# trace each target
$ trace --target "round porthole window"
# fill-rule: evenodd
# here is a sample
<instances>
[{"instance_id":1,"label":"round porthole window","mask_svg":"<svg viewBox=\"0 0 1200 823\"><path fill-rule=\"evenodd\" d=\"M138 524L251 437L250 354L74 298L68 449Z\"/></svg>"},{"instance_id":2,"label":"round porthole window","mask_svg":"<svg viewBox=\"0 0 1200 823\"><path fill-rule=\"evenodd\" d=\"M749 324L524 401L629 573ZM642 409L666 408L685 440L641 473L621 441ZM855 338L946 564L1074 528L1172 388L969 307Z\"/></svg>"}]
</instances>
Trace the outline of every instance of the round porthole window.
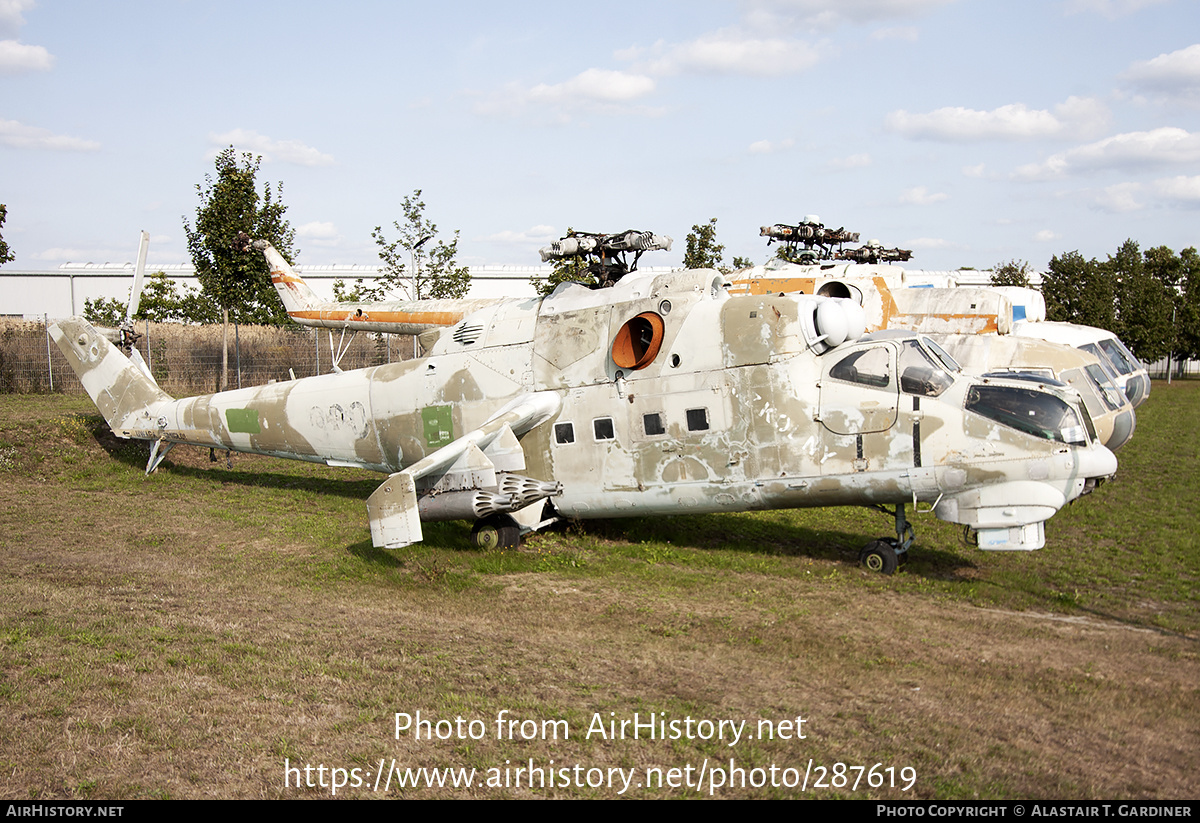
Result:
<instances>
[{"instance_id":1,"label":"round porthole window","mask_svg":"<svg viewBox=\"0 0 1200 823\"><path fill-rule=\"evenodd\" d=\"M619 330L614 340L612 348L612 357L615 364L622 369L638 370L650 364L655 358L660 349L664 335L664 322L662 317L654 312L644 312L627 321Z\"/></svg>"}]
</instances>

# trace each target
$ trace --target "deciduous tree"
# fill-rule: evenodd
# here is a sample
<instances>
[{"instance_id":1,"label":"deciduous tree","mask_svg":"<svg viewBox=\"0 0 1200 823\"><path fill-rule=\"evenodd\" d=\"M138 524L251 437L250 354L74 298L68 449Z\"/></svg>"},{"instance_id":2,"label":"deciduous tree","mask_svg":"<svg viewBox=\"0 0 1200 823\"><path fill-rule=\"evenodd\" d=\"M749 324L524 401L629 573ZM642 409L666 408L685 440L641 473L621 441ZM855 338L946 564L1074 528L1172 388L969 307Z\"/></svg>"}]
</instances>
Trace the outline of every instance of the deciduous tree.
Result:
<instances>
[{"instance_id":1,"label":"deciduous tree","mask_svg":"<svg viewBox=\"0 0 1200 823\"><path fill-rule=\"evenodd\" d=\"M211 300L205 299L198 290L185 286L181 288L163 272L159 271L148 276L142 292L138 310L134 316L135 320L155 322L175 322L205 324L221 323L221 311ZM97 325L117 327L124 321L128 303L112 298L85 299L84 318Z\"/></svg>"},{"instance_id":2,"label":"deciduous tree","mask_svg":"<svg viewBox=\"0 0 1200 823\"><path fill-rule=\"evenodd\" d=\"M1162 246L1147 253L1152 265L1147 265L1136 241L1128 239L1118 249L1116 255L1110 256L1104 266L1110 273L1117 296L1117 327L1110 327L1138 358L1150 363L1170 353L1173 335L1171 321L1176 293L1173 286L1158 278L1162 277L1169 281L1175 279L1173 259L1174 253Z\"/></svg>"},{"instance_id":3,"label":"deciduous tree","mask_svg":"<svg viewBox=\"0 0 1200 823\"><path fill-rule=\"evenodd\" d=\"M220 308L225 325L222 388L227 385L228 359L228 322L231 318L241 322L282 324L287 322L287 315L270 281L269 269L263 254L238 252L233 242L241 231L254 238L268 240L290 263L293 258L294 232L285 218L286 208L281 201L282 183L277 184L273 192L269 183L264 185L261 196L256 189L256 177L262 159L245 152L239 159L232 145L218 155L215 162L216 175L206 175L204 183L195 187L200 200L194 226L184 217L184 226L189 250L203 293Z\"/></svg>"},{"instance_id":4,"label":"deciduous tree","mask_svg":"<svg viewBox=\"0 0 1200 823\"><path fill-rule=\"evenodd\" d=\"M716 230L717 218L713 217L707 223L693 225L692 230L687 234L683 265L685 269L720 268L725 246L716 242Z\"/></svg>"},{"instance_id":5,"label":"deciduous tree","mask_svg":"<svg viewBox=\"0 0 1200 823\"><path fill-rule=\"evenodd\" d=\"M1042 293L1045 299L1048 320L1077 323L1112 330L1116 327L1116 294L1111 272L1093 259L1086 261L1077 250L1052 258L1043 277Z\"/></svg>"},{"instance_id":6,"label":"deciduous tree","mask_svg":"<svg viewBox=\"0 0 1200 823\"><path fill-rule=\"evenodd\" d=\"M1014 259L996 266L991 277L991 285L996 286L1013 286L1025 288L1030 288L1030 281L1029 276L1031 268L1027 261Z\"/></svg>"},{"instance_id":7,"label":"deciduous tree","mask_svg":"<svg viewBox=\"0 0 1200 823\"><path fill-rule=\"evenodd\" d=\"M398 292L410 299L445 299L465 297L470 287L470 276L468 267L458 266L455 260L459 233L456 229L449 244L437 238L437 226L424 217L425 204L421 199L421 189L415 189L412 195L405 197L402 206L405 221L392 223L399 235L398 239L388 242L380 226L373 229L372 236L379 248L379 256L384 264L377 286L385 292ZM372 294L376 293L365 288L362 293Z\"/></svg>"},{"instance_id":8,"label":"deciduous tree","mask_svg":"<svg viewBox=\"0 0 1200 823\"><path fill-rule=\"evenodd\" d=\"M15 259L15 255L11 251L7 243L3 239L0 235L0 265L10 262ZM7 208L5 204L0 204L0 228L2 228L7 216Z\"/></svg>"},{"instance_id":9,"label":"deciduous tree","mask_svg":"<svg viewBox=\"0 0 1200 823\"><path fill-rule=\"evenodd\" d=\"M1176 356L1187 359L1200 359L1200 255L1193 246L1183 250L1180 254L1179 278L1178 282L1180 293L1177 302L1175 325L1174 347Z\"/></svg>"}]
</instances>

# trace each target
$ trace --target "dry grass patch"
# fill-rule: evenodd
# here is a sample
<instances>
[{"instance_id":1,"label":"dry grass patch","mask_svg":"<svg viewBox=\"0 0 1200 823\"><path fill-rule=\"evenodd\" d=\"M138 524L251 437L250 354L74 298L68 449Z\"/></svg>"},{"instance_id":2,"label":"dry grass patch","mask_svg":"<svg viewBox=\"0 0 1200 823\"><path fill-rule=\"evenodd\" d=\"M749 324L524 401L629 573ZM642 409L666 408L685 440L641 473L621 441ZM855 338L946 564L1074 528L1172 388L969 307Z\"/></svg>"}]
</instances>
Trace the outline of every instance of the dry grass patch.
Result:
<instances>
[{"instance_id":1,"label":"dry grass patch","mask_svg":"<svg viewBox=\"0 0 1200 823\"><path fill-rule=\"evenodd\" d=\"M0 475L0 525L11 538L0 558L0 792L4 797L326 797L329 790L284 788L284 762L375 771L381 760L409 767L494 769L527 764L633 769L728 766L805 769L808 763L913 767L914 790L822 788L807 796L903 797L1184 798L1200 794L1197 635L1138 620L1139 587L1098 615L1072 604L1028 610L1027 602L1055 603L1050 590L998 580L1012 566L1035 569L1069 547L1017 558L981 558L923 531L922 553L896 578L871 577L845 557L862 532L883 531L871 515L806 513L707 518L699 535L681 518L667 539L644 523L586 526L537 537L515 552L487 556L466 549L464 524L437 526L423 545L395 553L375 551L367 538L363 503L377 477L235 455L232 470L198 450L175 449L171 467L143 479L144 458L71 422L87 401L0 397L0 446L17 450ZM607 740L584 736L594 717L629 719L638 715L775 722L804 717L805 740ZM419 712L429 720L480 719L489 725L482 740L418 741L394 734L395 714ZM391 797L616 797L617 789L498 787L391 789ZM569 740L497 740L492 723L502 710L515 719L567 721ZM721 797L788 797L799 789L720 788ZM633 787L633 797L678 797L695 790ZM338 796L377 797L368 787L345 787ZM1169 591L1155 597L1172 616L1180 610ZM1085 581L1078 599L1085 605L1093 595Z\"/></svg>"}]
</instances>

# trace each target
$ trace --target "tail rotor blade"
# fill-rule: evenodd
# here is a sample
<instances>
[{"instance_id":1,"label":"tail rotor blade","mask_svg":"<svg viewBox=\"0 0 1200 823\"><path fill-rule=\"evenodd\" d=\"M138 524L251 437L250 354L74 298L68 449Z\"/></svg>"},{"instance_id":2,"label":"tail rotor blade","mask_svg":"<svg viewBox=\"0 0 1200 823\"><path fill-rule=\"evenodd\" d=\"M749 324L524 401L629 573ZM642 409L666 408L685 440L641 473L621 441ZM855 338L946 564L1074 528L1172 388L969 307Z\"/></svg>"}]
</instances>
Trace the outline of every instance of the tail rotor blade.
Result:
<instances>
[{"instance_id":1,"label":"tail rotor blade","mask_svg":"<svg viewBox=\"0 0 1200 823\"><path fill-rule=\"evenodd\" d=\"M135 274L125 321L125 327L131 327L134 316L138 310L143 284L149 241L149 234L143 229L140 234L140 242Z\"/></svg>"}]
</instances>

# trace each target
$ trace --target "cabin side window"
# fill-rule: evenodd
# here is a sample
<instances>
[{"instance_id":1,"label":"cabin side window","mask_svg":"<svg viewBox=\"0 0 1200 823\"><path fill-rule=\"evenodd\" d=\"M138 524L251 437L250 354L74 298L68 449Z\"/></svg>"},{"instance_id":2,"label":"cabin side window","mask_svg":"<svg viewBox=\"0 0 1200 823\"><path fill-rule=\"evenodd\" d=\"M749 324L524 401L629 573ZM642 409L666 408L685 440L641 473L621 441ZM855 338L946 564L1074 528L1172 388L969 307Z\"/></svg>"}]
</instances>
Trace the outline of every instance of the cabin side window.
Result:
<instances>
[{"instance_id":1,"label":"cabin side window","mask_svg":"<svg viewBox=\"0 0 1200 823\"><path fill-rule=\"evenodd\" d=\"M613 419L609 417L599 418L593 420L594 439L597 441L611 440L615 438L615 432Z\"/></svg>"},{"instance_id":2,"label":"cabin side window","mask_svg":"<svg viewBox=\"0 0 1200 823\"><path fill-rule=\"evenodd\" d=\"M566 444L573 443L575 439L573 423L569 422L555 424L554 429L555 441L559 444Z\"/></svg>"},{"instance_id":3,"label":"cabin side window","mask_svg":"<svg viewBox=\"0 0 1200 823\"><path fill-rule=\"evenodd\" d=\"M665 427L661 413L654 413L643 414L643 427L644 431L647 436L662 435L666 433Z\"/></svg>"},{"instance_id":4,"label":"cabin side window","mask_svg":"<svg viewBox=\"0 0 1200 823\"><path fill-rule=\"evenodd\" d=\"M710 427L708 412L706 408L687 409L686 414L687 427L689 431L707 431Z\"/></svg>"},{"instance_id":5,"label":"cabin side window","mask_svg":"<svg viewBox=\"0 0 1200 823\"><path fill-rule=\"evenodd\" d=\"M889 350L884 347L876 347L850 354L831 368L829 373L831 378L874 387L885 388L890 384L890 359Z\"/></svg>"}]
</instances>

